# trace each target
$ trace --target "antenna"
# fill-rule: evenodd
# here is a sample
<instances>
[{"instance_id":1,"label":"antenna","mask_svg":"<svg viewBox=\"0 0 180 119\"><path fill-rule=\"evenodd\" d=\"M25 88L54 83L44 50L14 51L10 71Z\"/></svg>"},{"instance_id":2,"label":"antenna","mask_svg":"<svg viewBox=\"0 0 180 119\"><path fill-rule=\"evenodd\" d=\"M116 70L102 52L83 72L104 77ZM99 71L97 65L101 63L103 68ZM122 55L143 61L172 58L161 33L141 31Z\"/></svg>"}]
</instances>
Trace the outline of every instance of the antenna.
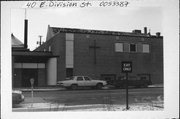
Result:
<instances>
[{"instance_id":1,"label":"antenna","mask_svg":"<svg viewBox=\"0 0 180 119\"><path fill-rule=\"evenodd\" d=\"M25 7L25 19L27 19L27 11Z\"/></svg>"}]
</instances>

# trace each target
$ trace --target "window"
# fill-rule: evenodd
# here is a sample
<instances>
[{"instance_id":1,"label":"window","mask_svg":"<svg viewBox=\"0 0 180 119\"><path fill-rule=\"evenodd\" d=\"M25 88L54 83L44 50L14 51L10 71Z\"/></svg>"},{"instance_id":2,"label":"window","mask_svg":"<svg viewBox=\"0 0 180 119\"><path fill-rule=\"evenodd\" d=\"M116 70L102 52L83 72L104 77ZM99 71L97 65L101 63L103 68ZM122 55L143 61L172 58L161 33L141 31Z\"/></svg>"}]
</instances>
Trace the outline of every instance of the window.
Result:
<instances>
[{"instance_id":1,"label":"window","mask_svg":"<svg viewBox=\"0 0 180 119\"><path fill-rule=\"evenodd\" d=\"M130 52L136 52L136 44L130 44Z\"/></svg>"},{"instance_id":2,"label":"window","mask_svg":"<svg viewBox=\"0 0 180 119\"><path fill-rule=\"evenodd\" d=\"M90 81L89 77L85 77L83 78L87 81Z\"/></svg>"},{"instance_id":3,"label":"window","mask_svg":"<svg viewBox=\"0 0 180 119\"><path fill-rule=\"evenodd\" d=\"M115 52L123 52L123 43L115 43Z\"/></svg>"},{"instance_id":4,"label":"window","mask_svg":"<svg viewBox=\"0 0 180 119\"><path fill-rule=\"evenodd\" d=\"M149 44L143 44L143 53L149 53L150 49L149 51Z\"/></svg>"},{"instance_id":5,"label":"window","mask_svg":"<svg viewBox=\"0 0 180 119\"><path fill-rule=\"evenodd\" d=\"M83 77L77 77L77 81L83 81Z\"/></svg>"}]
</instances>

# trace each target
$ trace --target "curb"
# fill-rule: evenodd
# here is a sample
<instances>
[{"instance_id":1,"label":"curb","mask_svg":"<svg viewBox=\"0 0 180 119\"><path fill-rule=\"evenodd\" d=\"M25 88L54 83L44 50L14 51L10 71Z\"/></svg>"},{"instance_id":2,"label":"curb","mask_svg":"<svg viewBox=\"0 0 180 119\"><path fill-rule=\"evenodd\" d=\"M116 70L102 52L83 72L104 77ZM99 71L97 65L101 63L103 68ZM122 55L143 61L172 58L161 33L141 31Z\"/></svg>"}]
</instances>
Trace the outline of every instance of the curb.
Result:
<instances>
[{"instance_id":1,"label":"curb","mask_svg":"<svg viewBox=\"0 0 180 119\"><path fill-rule=\"evenodd\" d=\"M48 88L46 89L33 89L33 91L37 91L35 92L42 91L58 91L67 90L63 88ZM24 92L28 92L32 91L32 89L14 89L16 90L20 90Z\"/></svg>"},{"instance_id":2,"label":"curb","mask_svg":"<svg viewBox=\"0 0 180 119\"><path fill-rule=\"evenodd\" d=\"M35 92L42 91L63 91L67 89L63 88L40 88L38 89L33 89L33 91L37 91ZM25 89L21 88L23 89L19 88L15 88L15 90L20 90L24 92L28 92L32 91L32 89L31 88ZM163 85L149 85L148 88L163 88ZM115 89L117 88L111 87L103 87L102 90L106 90Z\"/></svg>"}]
</instances>

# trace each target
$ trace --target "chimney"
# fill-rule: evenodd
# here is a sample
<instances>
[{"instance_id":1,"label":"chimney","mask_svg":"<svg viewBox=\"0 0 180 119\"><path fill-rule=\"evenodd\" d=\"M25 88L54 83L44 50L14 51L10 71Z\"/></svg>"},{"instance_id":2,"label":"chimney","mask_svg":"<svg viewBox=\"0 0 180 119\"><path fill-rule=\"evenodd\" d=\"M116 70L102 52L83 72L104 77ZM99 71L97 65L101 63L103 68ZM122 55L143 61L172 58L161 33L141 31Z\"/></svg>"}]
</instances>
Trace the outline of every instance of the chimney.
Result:
<instances>
[{"instance_id":1,"label":"chimney","mask_svg":"<svg viewBox=\"0 0 180 119\"><path fill-rule=\"evenodd\" d=\"M156 37L160 37L160 34L162 33L158 32L156 33Z\"/></svg>"},{"instance_id":2,"label":"chimney","mask_svg":"<svg viewBox=\"0 0 180 119\"><path fill-rule=\"evenodd\" d=\"M136 29L132 31L134 33L141 34L141 30L138 30Z\"/></svg>"},{"instance_id":3,"label":"chimney","mask_svg":"<svg viewBox=\"0 0 180 119\"><path fill-rule=\"evenodd\" d=\"M27 49L28 45L27 46L28 38L28 21L29 20L25 19L24 24L24 48Z\"/></svg>"},{"instance_id":4,"label":"chimney","mask_svg":"<svg viewBox=\"0 0 180 119\"><path fill-rule=\"evenodd\" d=\"M144 33L146 36L147 32L147 27L144 27Z\"/></svg>"}]
</instances>

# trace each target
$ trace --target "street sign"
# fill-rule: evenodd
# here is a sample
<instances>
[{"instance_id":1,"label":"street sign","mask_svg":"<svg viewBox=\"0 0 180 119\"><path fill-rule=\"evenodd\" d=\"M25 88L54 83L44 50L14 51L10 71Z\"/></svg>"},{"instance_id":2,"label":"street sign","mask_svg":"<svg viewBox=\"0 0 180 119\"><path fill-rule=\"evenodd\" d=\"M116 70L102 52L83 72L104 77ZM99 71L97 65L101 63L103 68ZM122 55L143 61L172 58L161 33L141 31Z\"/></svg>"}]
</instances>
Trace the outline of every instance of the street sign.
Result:
<instances>
[{"instance_id":1,"label":"street sign","mask_svg":"<svg viewBox=\"0 0 180 119\"><path fill-rule=\"evenodd\" d=\"M131 73L132 71L132 62L128 61L123 61L122 64L122 73Z\"/></svg>"},{"instance_id":2,"label":"street sign","mask_svg":"<svg viewBox=\"0 0 180 119\"><path fill-rule=\"evenodd\" d=\"M122 73L126 73L126 109L128 110L129 109L128 98L128 73L131 73L132 71L132 62L130 61L123 61L122 64Z\"/></svg>"}]
</instances>

